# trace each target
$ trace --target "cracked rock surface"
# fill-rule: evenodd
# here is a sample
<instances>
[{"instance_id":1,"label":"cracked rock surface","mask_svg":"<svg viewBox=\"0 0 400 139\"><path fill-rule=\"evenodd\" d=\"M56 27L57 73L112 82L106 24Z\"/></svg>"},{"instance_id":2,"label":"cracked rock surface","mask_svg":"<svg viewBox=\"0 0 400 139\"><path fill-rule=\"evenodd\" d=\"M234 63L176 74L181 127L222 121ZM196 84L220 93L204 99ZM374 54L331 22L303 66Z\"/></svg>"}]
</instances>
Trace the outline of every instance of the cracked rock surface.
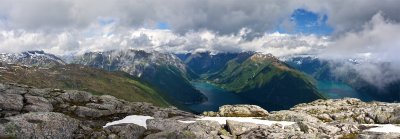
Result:
<instances>
[{"instance_id":1,"label":"cracked rock surface","mask_svg":"<svg viewBox=\"0 0 400 139\"><path fill-rule=\"evenodd\" d=\"M200 116L171 107L167 108L156 107L148 103L130 102L107 95L97 96L85 91L50 89L40 89L23 85L13 84L0 84L0 138L111 138L125 138L134 139L138 138L155 139L163 138L170 139L231 139L240 138L244 139L251 138L291 138L295 139L324 138L363 138L367 139L380 138L400 138L400 133L382 133L367 131L374 126L368 124L392 124L396 125L400 123L400 107L399 103L365 102L351 98L340 99L322 100L297 105L288 110L269 112L257 106L251 105L232 105L222 106L218 112L205 112L202 116L225 116L248 117L259 117L265 120L294 122L294 124L284 126L279 124L266 125L229 120L224 125L214 121L195 121ZM122 119L129 115L142 115L155 117L146 121L147 127L140 126L132 123L119 124L103 127L106 123ZM180 121L193 121L186 123Z\"/></svg>"}]
</instances>

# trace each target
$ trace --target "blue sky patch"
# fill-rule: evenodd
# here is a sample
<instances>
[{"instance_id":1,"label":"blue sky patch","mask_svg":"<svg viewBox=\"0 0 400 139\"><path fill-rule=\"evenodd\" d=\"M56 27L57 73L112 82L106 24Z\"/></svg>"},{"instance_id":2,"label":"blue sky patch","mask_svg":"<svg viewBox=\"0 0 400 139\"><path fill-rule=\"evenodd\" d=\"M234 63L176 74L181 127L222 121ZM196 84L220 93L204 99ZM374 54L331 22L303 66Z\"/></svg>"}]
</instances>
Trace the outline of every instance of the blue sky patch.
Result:
<instances>
[{"instance_id":1,"label":"blue sky patch","mask_svg":"<svg viewBox=\"0 0 400 139\"><path fill-rule=\"evenodd\" d=\"M327 24L328 16L319 14L303 9L296 9L292 14L290 18L290 22L294 23L295 25L294 29L289 31L289 30L282 25L280 25L277 29L278 32L285 33L291 33L298 34L296 33L308 34L325 35L329 35L334 31L333 28L328 25Z\"/></svg>"},{"instance_id":2,"label":"blue sky patch","mask_svg":"<svg viewBox=\"0 0 400 139\"><path fill-rule=\"evenodd\" d=\"M157 28L160 29L169 29L169 24L165 22L158 22L157 24Z\"/></svg>"},{"instance_id":3,"label":"blue sky patch","mask_svg":"<svg viewBox=\"0 0 400 139\"><path fill-rule=\"evenodd\" d=\"M296 33L310 34L327 35L331 34L333 32L333 28L332 28L326 23L328 19L328 16L324 15L322 15L312 12L308 11L304 9L298 9L294 11L291 17L292 21L294 21L296 25L295 30Z\"/></svg>"}]
</instances>

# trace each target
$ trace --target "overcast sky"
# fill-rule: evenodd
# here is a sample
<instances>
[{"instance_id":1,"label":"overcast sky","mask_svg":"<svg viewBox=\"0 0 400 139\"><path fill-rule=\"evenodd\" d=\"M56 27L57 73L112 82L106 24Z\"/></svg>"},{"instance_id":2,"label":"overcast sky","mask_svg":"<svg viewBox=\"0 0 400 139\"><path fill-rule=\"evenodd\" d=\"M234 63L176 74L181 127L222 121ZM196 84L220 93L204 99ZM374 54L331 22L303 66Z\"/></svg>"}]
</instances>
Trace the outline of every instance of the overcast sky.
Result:
<instances>
[{"instance_id":1,"label":"overcast sky","mask_svg":"<svg viewBox=\"0 0 400 139\"><path fill-rule=\"evenodd\" d=\"M278 56L320 52L323 47L329 47L329 52L352 54L368 54L372 56L383 53L387 54L389 50L398 50L400 38L398 34L400 17L400 0L332 0L328 1L312 0L297 1L291 0L184 0L148 0L144 1L140 0L0 0L0 52L16 52L30 50L43 50L60 55L125 48L133 48L172 52L214 51L216 52L257 51L274 54ZM385 59L393 58L389 53ZM337 55L328 53L327 55L333 57Z\"/></svg>"},{"instance_id":2,"label":"overcast sky","mask_svg":"<svg viewBox=\"0 0 400 139\"><path fill-rule=\"evenodd\" d=\"M42 50L60 55L83 53L89 51L102 51L106 50L132 48L171 52L185 52L206 51L223 52L256 51L282 56L297 54L310 54L318 53L331 58L356 55L374 57L384 60L389 59L398 59L393 52L399 49L400 11L400 0L332 0L328 1L312 0L297 1L289 0L192 0L148 0L144 1L140 0L0 0L0 52L17 52L29 50Z\"/></svg>"},{"instance_id":3,"label":"overcast sky","mask_svg":"<svg viewBox=\"0 0 400 139\"><path fill-rule=\"evenodd\" d=\"M165 52L180 53L206 51L217 52L231 52L254 51L272 54L279 57L302 54L311 54L331 60L337 60L351 58L368 61L369 65L345 67L349 69L359 71L363 74L372 82L385 80L400 79L400 59L398 55L400 51L400 0L332 0L326 1L314 0L156 0L0 0L0 53L33 50L41 50L58 55L74 55L92 51L102 51L131 48ZM389 68L382 69L379 64L373 63L390 62Z\"/></svg>"}]
</instances>

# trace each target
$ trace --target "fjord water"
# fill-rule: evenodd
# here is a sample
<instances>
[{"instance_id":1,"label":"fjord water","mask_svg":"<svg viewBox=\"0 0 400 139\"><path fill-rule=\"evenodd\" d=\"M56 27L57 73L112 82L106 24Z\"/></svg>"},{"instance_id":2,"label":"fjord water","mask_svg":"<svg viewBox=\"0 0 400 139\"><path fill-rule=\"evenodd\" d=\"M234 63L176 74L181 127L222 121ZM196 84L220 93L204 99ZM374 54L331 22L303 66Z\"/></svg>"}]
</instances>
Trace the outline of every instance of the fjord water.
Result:
<instances>
[{"instance_id":1,"label":"fjord water","mask_svg":"<svg viewBox=\"0 0 400 139\"><path fill-rule=\"evenodd\" d=\"M209 83L205 82L192 82L193 86L206 96L208 99L208 101L198 104L187 105L188 108L194 112L199 113L206 111L218 111L218 108L223 105L234 104L250 104L250 102L231 92L229 92L219 87Z\"/></svg>"},{"instance_id":2,"label":"fjord water","mask_svg":"<svg viewBox=\"0 0 400 139\"><path fill-rule=\"evenodd\" d=\"M249 101L242 97L234 93L225 90L217 86L210 83L204 82L192 82L193 86L202 93L209 99L203 103L186 105L188 109L196 113L201 113L205 111L218 111L218 108L223 105L234 104L253 104L254 102ZM343 83L331 81L317 81L317 88L326 96L330 99L337 99L347 97L358 98L365 101L371 101L371 98L356 91L348 85Z\"/></svg>"},{"instance_id":3,"label":"fjord water","mask_svg":"<svg viewBox=\"0 0 400 139\"><path fill-rule=\"evenodd\" d=\"M320 91L321 92L330 99L338 99L348 97L354 98L358 98L364 101L372 101L373 99L365 94L358 92L348 85L347 84L333 81L318 81L317 83L317 87Z\"/></svg>"}]
</instances>

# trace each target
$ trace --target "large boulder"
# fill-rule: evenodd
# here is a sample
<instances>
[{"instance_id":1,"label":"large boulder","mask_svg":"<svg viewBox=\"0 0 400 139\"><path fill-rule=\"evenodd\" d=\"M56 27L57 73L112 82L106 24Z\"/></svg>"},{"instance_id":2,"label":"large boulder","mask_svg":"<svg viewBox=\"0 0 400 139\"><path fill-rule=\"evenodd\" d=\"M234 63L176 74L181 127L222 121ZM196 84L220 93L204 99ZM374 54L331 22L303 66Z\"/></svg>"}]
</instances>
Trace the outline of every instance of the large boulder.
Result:
<instances>
[{"instance_id":1,"label":"large boulder","mask_svg":"<svg viewBox=\"0 0 400 139\"><path fill-rule=\"evenodd\" d=\"M214 121L197 121L194 123L189 124L185 130L193 132L193 133L196 137L197 138L207 138L211 139L215 138L219 138L218 134L222 127L221 126L218 122Z\"/></svg>"},{"instance_id":2,"label":"large boulder","mask_svg":"<svg viewBox=\"0 0 400 139\"><path fill-rule=\"evenodd\" d=\"M26 105L23 109L26 111L33 112L49 112L53 111L53 107L51 103L46 99L42 97L29 95L25 95Z\"/></svg>"},{"instance_id":3,"label":"large boulder","mask_svg":"<svg viewBox=\"0 0 400 139\"><path fill-rule=\"evenodd\" d=\"M255 128L240 135L239 138L248 139L285 139L289 138L302 139L319 138L321 137L314 133L305 133L301 131L300 130L297 124L295 124L283 127L282 126L278 124L273 124L275 125L268 126L264 126L259 128Z\"/></svg>"},{"instance_id":4,"label":"large boulder","mask_svg":"<svg viewBox=\"0 0 400 139\"><path fill-rule=\"evenodd\" d=\"M228 130L231 134L237 136L249 131L253 129L256 129L260 127L259 125L252 123L239 122L230 120L227 120L226 123Z\"/></svg>"},{"instance_id":5,"label":"large boulder","mask_svg":"<svg viewBox=\"0 0 400 139\"><path fill-rule=\"evenodd\" d=\"M60 113L46 112L33 112L25 114L1 119L0 130L0 138L72 138L75 132L78 128L79 121Z\"/></svg>"},{"instance_id":6,"label":"large boulder","mask_svg":"<svg viewBox=\"0 0 400 139\"><path fill-rule=\"evenodd\" d=\"M198 138L193 132L186 130L181 130L179 131L164 131L153 134L151 134L145 137L144 139L204 139L202 138ZM213 138L216 139L220 139L218 138Z\"/></svg>"},{"instance_id":7,"label":"large boulder","mask_svg":"<svg viewBox=\"0 0 400 139\"><path fill-rule=\"evenodd\" d=\"M1 110L12 111L18 111L22 110L24 104L23 103L23 96L19 94L15 94L5 93L1 92L0 97L0 108Z\"/></svg>"},{"instance_id":8,"label":"large boulder","mask_svg":"<svg viewBox=\"0 0 400 139\"><path fill-rule=\"evenodd\" d=\"M132 124L117 124L119 125L114 125L106 127L105 130L109 137L113 137L121 139L136 139L143 138L143 135L146 130L144 127L138 125Z\"/></svg>"},{"instance_id":9,"label":"large boulder","mask_svg":"<svg viewBox=\"0 0 400 139\"><path fill-rule=\"evenodd\" d=\"M150 119L146 121L147 125L147 130L149 131L156 132L147 136L146 135L146 139L170 138L177 138L182 139L180 138L201 139L207 138L214 139L218 139L220 138L218 134L222 127L221 126L218 122L214 121L197 121L193 123L184 123L177 120L171 119Z\"/></svg>"},{"instance_id":10,"label":"large boulder","mask_svg":"<svg viewBox=\"0 0 400 139\"><path fill-rule=\"evenodd\" d=\"M148 131L149 130L162 131L174 130L172 131L178 130L182 130L186 128L189 124L187 123L183 123L176 120L170 119L148 119L146 122Z\"/></svg>"},{"instance_id":11,"label":"large boulder","mask_svg":"<svg viewBox=\"0 0 400 139\"><path fill-rule=\"evenodd\" d=\"M60 97L65 101L71 103L77 104L78 105L82 105L80 104L89 102L92 97L92 94L88 93L88 92L72 90L68 90L66 91L64 92L66 93L62 93L59 97Z\"/></svg>"},{"instance_id":12,"label":"large boulder","mask_svg":"<svg viewBox=\"0 0 400 139\"><path fill-rule=\"evenodd\" d=\"M97 118L105 116L108 116L114 114L113 112L108 110L104 110L94 109L82 106L76 106L74 114L79 117L86 118Z\"/></svg>"},{"instance_id":13,"label":"large boulder","mask_svg":"<svg viewBox=\"0 0 400 139\"><path fill-rule=\"evenodd\" d=\"M286 110L282 110L282 111L273 112L264 118L268 120L277 121L286 121L299 122L304 121L313 122L317 122L321 121L317 118L310 115L306 113L290 111Z\"/></svg>"}]
</instances>

